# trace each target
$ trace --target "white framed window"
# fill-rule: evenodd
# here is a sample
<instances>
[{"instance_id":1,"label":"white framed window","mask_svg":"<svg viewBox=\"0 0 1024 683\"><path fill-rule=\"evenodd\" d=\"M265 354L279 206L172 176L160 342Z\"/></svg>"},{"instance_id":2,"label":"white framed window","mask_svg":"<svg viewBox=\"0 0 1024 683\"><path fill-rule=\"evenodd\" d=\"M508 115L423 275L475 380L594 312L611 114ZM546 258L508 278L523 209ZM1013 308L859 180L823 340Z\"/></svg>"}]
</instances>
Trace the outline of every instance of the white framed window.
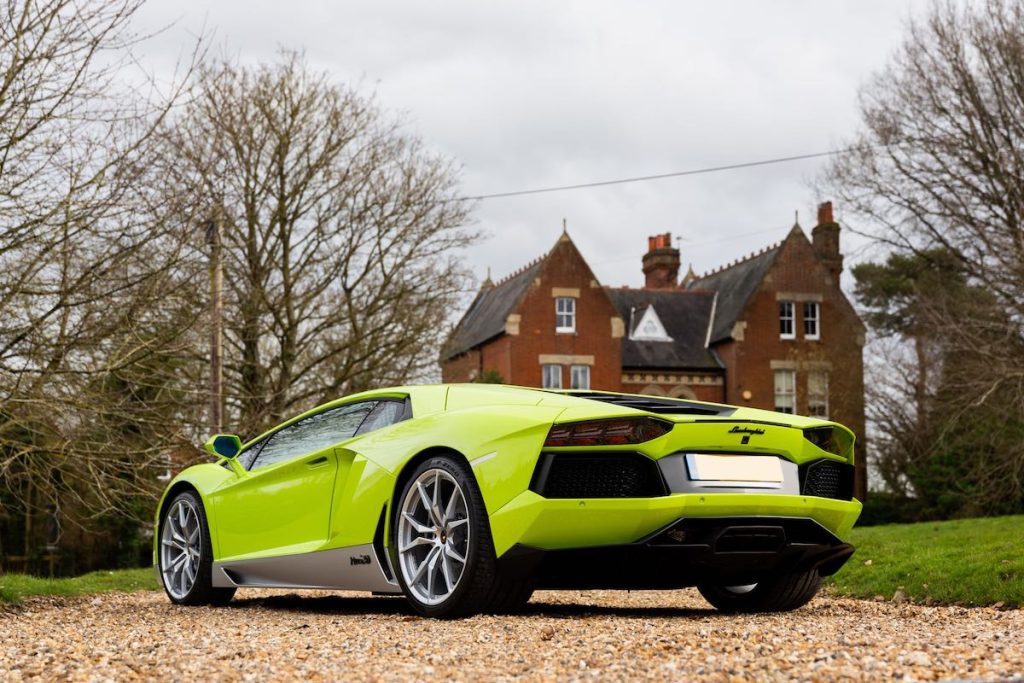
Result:
<instances>
[{"instance_id":1,"label":"white framed window","mask_svg":"<svg viewBox=\"0 0 1024 683\"><path fill-rule=\"evenodd\" d=\"M820 304L817 302L805 302L803 307L804 319L804 338L810 340L816 340L820 339Z\"/></svg>"},{"instance_id":2,"label":"white framed window","mask_svg":"<svg viewBox=\"0 0 1024 683\"><path fill-rule=\"evenodd\" d=\"M779 302L780 339L795 339L795 307L794 302L788 301Z\"/></svg>"},{"instance_id":3,"label":"white framed window","mask_svg":"<svg viewBox=\"0 0 1024 683\"><path fill-rule=\"evenodd\" d=\"M774 388L775 412L794 414L796 407L796 379L794 370L774 370Z\"/></svg>"},{"instance_id":4,"label":"white framed window","mask_svg":"<svg viewBox=\"0 0 1024 683\"><path fill-rule=\"evenodd\" d=\"M828 389L828 383L829 379L828 372L823 370L816 370L808 373L807 379L808 383L808 415L828 420L829 414Z\"/></svg>"},{"instance_id":5,"label":"white framed window","mask_svg":"<svg viewBox=\"0 0 1024 683\"><path fill-rule=\"evenodd\" d=\"M590 365L571 365L570 382L571 389L581 389L586 390L590 389Z\"/></svg>"},{"instance_id":6,"label":"white framed window","mask_svg":"<svg viewBox=\"0 0 1024 683\"><path fill-rule=\"evenodd\" d=\"M562 366L555 364L546 364L542 366L542 387L546 389L562 389Z\"/></svg>"},{"instance_id":7,"label":"white framed window","mask_svg":"<svg viewBox=\"0 0 1024 683\"><path fill-rule=\"evenodd\" d=\"M556 332L561 333L572 333L576 331L576 299L571 297L555 297L556 317Z\"/></svg>"}]
</instances>

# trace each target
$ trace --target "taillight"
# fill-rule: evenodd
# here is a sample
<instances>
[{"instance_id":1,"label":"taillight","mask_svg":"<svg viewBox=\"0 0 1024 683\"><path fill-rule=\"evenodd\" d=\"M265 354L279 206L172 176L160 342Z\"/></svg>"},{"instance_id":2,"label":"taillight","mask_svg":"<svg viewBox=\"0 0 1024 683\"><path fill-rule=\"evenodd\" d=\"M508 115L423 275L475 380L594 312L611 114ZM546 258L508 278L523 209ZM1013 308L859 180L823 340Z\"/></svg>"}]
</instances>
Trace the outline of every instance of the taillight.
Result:
<instances>
[{"instance_id":1,"label":"taillight","mask_svg":"<svg viewBox=\"0 0 1024 683\"><path fill-rule=\"evenodd\" d=\"M571 423L557 424L552 427L545 442L545 447L598 446L639 444L660 437L671 430L673 424L652 418L640 418L619 418L583 421Z\"/></svg>"}]
</instances>

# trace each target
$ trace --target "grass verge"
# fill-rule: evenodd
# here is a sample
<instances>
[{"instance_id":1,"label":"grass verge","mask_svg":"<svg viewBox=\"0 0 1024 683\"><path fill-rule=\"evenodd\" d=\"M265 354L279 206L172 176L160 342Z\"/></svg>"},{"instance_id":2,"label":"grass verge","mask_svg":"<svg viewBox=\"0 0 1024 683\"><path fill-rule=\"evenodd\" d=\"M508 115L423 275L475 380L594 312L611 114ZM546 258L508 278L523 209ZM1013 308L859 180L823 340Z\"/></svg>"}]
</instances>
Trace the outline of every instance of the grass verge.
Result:
<instances>
[{"instance_id":1,"label":"grass verge","mask_svg":"<svg viewBox=\"0 0 1024 683\"><path fill-rule=\"evenodd\" d=\"M1024 605L1024 515L855 528L849 538L858 550L845 566L828 582L835 593L855 597L892 599L899 589L913 602L972 606L999 605L1016 608Z\"/></svg>"},{"instance_id":2,"label":"grass verge","mask_svg":"<svg viewBox=\"0 0 1024 683\"><path fill-rule=\"evenodd\" d=\"M98 571L76 577L51 579L20 574L0 574L0 603L18 603L25 598L35 596L70 596L115 591L158 590L159 586L152 568L141 568L109 571Z\"/></svg>"}]
</instances>

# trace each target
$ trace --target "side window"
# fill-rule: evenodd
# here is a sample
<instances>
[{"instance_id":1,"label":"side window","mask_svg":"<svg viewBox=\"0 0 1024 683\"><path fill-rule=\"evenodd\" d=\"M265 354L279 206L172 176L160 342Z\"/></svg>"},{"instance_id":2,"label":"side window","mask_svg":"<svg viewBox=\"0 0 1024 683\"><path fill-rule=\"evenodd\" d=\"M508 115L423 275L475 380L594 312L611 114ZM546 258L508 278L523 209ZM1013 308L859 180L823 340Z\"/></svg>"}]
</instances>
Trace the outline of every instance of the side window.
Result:
<instances>
[{"instance_id":1,"label":"side window","mask_svg":"<svg viewBox=\"0 0 1024 683\"><path fill-rule=\"evenodd\" d=\"M377 405L377 401L365 401L335 408L313 415L289 426L273 434L257 455L253 469L259 468L317 451L349 438L353 435L370 412Z\"/></svg>"},{"instance_id":2,"label":"side window","mask_svg":"<svg viewBox=\"0 0 1024 683\"><path fill-rule=\"evenodd\" d=\"M389 400L384 400L378 403L362 423L356 433L358 435L365 434L391 425L411 417L411 403L407 398L405 401Z\"/></svg>"},{"instance_id":3,"label":"side window","mask_svg":"<svg viewBox=\"0 0 1024 683\"><path fill-rule=\"evenodd\" d=\"M254 460L264 445L268 442L270 437L266 438L252 445L240 453L237 457L238 462L247 470L251 469Z\"/></svg>"}]
</instances>

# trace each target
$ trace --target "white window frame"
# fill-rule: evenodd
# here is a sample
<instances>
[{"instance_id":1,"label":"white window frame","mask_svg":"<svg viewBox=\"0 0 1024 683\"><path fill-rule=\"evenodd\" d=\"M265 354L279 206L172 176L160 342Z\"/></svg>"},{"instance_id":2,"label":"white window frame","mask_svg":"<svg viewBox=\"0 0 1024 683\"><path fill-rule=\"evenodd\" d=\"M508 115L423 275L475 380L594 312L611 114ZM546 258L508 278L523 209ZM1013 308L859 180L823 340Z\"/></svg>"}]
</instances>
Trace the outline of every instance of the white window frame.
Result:
<instances>
[{"instance_id":1,"label":"white window frame","mask_svg":"<svg viewBox=\"0 0 1024 683\"><path fill-rule=\"evenodd\" d=\"M796 387L796 371L788 369L774 370L774 410L781 413L792 414L796 414L796 404L797 400ZM782 379L788 377L788 382Z\"/></svg>"},{"instance_id":2,"label":"white window frame","mask_svg":"<svg viewBox=\"0 0 1024 683\"><path fill-rule=\"evenodd\" d=\"M788 340L796 338L796 326L795 303L792 301L779 301L779 332L780 339ZM788 323L788 332L786 331L786 323Z\"/></svg>"},{"instance_id":3,"label":"white window frame","mask_svg":"<svg viewBox=\"0 0 1024 683\"><path fill-rule=\"evenodd\" d=\"M803 310L804 318L804 338L808 340L819 340L821 329L821 308L819 302L804 302Z\"/></svg>"},{"instance_id":4,"label":"white window frame","mask_svg":"<svg viewBox=\"0 0 1024 683\"><path fill-rule=\"evenodd\" d=\"M555 303L556 325L556 333L575 333L576 329L576 299L572 297L555 297Z\"/></svg>"},{"instance_id":5,"label":"white window frame","mask_svg":"<svg viewBox=\"0 0 1024 683\"><path fill-rule=\"evenodd\" d=\"M807 379L808 385L807 389L808 409L808 416L829 420L829 373L825 370L813 370L808 372Z\"/></svg>"},{"instance_id":6,"label":"white window frame","mask_svg":"<svg viewBox=\"0 0 1024 683\"><path fill-rule=\"evenodd\" d=\"M541 366L542 372L542 388L549 389L562 389L562 366L557 364L544 364Z\"/></svg>"},{"instance_id":7,"label":"white window frame","mask_svg":"<svg viewBox=\"0 0 1024 683\"><path fill-rule=\"evenodd\" d=\"M589 365L572 365L570 368L570 388L574 390L589 390L591 383L591 369Z\"/></svg>"}]
</instances>

